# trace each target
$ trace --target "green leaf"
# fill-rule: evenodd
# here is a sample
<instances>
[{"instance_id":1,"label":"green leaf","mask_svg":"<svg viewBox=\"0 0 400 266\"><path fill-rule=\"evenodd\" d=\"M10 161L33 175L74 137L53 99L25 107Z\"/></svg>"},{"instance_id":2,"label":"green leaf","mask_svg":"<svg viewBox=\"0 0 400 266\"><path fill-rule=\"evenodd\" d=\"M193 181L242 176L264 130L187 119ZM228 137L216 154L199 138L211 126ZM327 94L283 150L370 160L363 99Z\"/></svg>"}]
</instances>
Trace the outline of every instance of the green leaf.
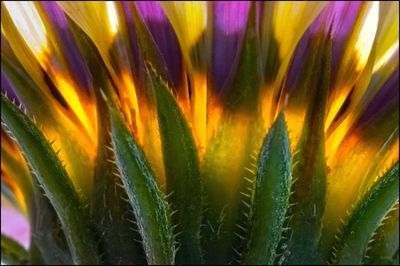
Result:
<instances>
[{"instance_id":1,"label":"green leaf","mask_svg":"<svg viewBox=\"0 0 400 266\"><path fill-rule=\"evenodd\" d=\"M16 140L16 142L23 153L31 168L38 182L42 187L54 208L61 222L70 249L73 256L74 263L83 264L98 264L100 261L96 251L96 246L92 232L90 227L88 213L84 209L76 192L62 164L43 135L29 119L3 95L1 97L1 118L12 135Z\"/></svg>"},{"instance_id":2,"label":"green leaf","mask_svg":"<svg viewBox=\"0 0 400 266\"><path fill-rule=\"evenodd\" d=\"M28 261L28 254L26 250L18 243L16 241L5 235L1 234L1 261L7 265L26 265Z\"/></svg>"},{"instance_id":3,"label":"green leaf","mask_svg":"<svg viewBox=\"0 0 400 266\"><path fill-rule=\"evenodd\" d=\"M291 160L289 139L283 112L282 111L268 133L265 139L259 156L258 163L253 200L252 211L250 217L250 233L248 241L248 249L244 256L244 263L250 265L273 264L276 256L276 250L280 241L286 216L286 212L289 205L289 197L291 181Z\"/></svg>"},{"instance_id":4,"label":"green leaf","mask_svg":"<svg viewBox=\"0 0 400 266\"><path fill-rule=\"evenodd\" d=\"M149 66L149 74L151 78L156 102L161 141L162 145L163 157L167 183L167 194L171 193L169 199L172 204L173 209L177 211L173 220L174 224L177 224L177 230L179 234L177 240L180 245L179 251L177 253L177 264L199 264L202 262L200 240L200 228L202 220L202 184L200 178L200 174L198 154L195 142L188 124L180 108L168 87L151 66Z\"/></svg>"},{"instance_id":5,"label":"green leaf","mask_svg":"<svg viewBox=\"0 0 400 266\"><path fill-rule=\"evenodd\" d=\"M159 187L153 172L142 150L135 141L122 118L114 103L109 98L108 102L111 124L111 137L116 159L116 163L121 174L121 178L129 198L130 203L133 208L139 230L143 240L143 245L147 259L147 263L152 264L173 264L175 255L174 241L170 210L166 199Z\"/></svg>"},{"instance_id":6,"label":"green leaf","mask_svg":"<svg viewBox=\"0 0 400 266\"><path fill-rule=\"evenodd\" d=\"M399 166L397 161L385 175L378 180L376 184L372 186L368 192L358 204L352 213L350 218L338 237L337 241L334 245L334 249L332 259L334 263L342 265L350 265L361 264L366 253L369 241L387 213L398 199L399 195Z\"/></svg>"},{"instance_id":7,"label":"green leaf","mask_svg":"<svg viewBox=\"0 0 400 266\"><path fill-rule=\"evenodd\" d=\"M310 107L307 110L304 124L301 133L300 138L293 156L293 184L291 189L293 194L290 200L293 206L290 210L291 219L290 222L290 236L287 243L290 254L284 258L289 264L300 264L319 263L320 259L318 248L321 232L321 221L325 207L326 179L325 146L324 128L326 108L328 96L330 73L331 37L320 33L312 40L311 47L312 55L311 62L312 66L309 70L310 77L306 86L309 86Z\"/></svg>"}]
</instances>

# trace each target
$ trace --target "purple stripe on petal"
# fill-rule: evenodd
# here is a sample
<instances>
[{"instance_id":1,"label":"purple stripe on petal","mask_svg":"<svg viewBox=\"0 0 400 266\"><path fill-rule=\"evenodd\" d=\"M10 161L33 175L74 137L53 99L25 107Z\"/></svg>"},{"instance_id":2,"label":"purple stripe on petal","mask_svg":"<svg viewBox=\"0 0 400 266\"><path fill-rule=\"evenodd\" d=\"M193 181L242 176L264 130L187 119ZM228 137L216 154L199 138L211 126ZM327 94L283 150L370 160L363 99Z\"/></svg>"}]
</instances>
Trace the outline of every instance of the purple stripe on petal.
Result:
<instances>
[{"instance_id":1,"label":"purple stripe on petal","mask_svg":"<svg viewBox=\"0 0 400 266\"><path fill-rule=\"evenodd\" d=\"M297 81L304 63L307 56L308 48L312 38L320 29L325 21L326 25L324 31L327 35L331 25L332 27L332 47L331 70L331 78L334 78L336 72L343 52L344 47L351 33L362 6L362 2L351 1L349 2L332 2L328 3L315 20L309 27L300 40L296 48L288 71L287 86L287 91L291 92L296 86Z\"/></svg>"},{"instance_id":2,"label":"purple stripe on petal","mask_svg":"<svg viewBox=\"0 0 400 266\"><path fill-rule=\"evenodd\" d=\"M257 27L260 33L260 30L262 22L264 10L264 1L257 1L255 2L256 8L256 17Z\"/></svg>"},{"instance_id":3,"label":"purple stripe on petal","mask_svg":"<svg viewBox=\"0 0 400 266\"><path fill-rule=\"evenodd\" d=\"M123 18L125 21L127 27L127 31L132 54L133 58L133 65L134 63L133 70L135 75L140 76L142 71L141 70L143 66L141 63L140 51L136 32L131 9L130 2L124 1L121 2L122 8L123 14L124 14Z\"/></svg>"},{"instance_id":4,"label":"purple stripe on petal","mask_svg":"<svg viewBox=\"0 0 400 266\"><path fill-rule=\"evenodd\" d=\"M22 214L18 212L13 208L5 204L1 204L1 233L10 237L15 240L26 248L30 247L29 246L30 238L30 226L27 220Z\"/></svg>"},{"instance_id":5,"label":"purple stripe on petal","mask_svg":"<svg viewBox=\"0 0 400 266\"><path fill-rule=\"evenodd\" d=\"M92 82L92 78L88 69L72 36L67 19L62 9L58 6L56 2L46 1L42 1L41 4L44 10L51 22L60 41L64 56L65 56L68 64L69 64L71 72L74 77L78 82L81 87L88 91L91 87Z\"/></svg>"},{"instance_id":6,"label":"purple stripe on petal","mask_svg":"<svg viewBox=\"0 0 400 266\"><path fill-rule=\"evenodd\" d=\"M9 99L14 101L16 105L20 105L21 103L16 93L16 91L14 87L10 81L5 73L1 69L1 90L3 94L6 94Z\"/></svg>"},{"instance_id":7,"label":"purple stripe on petal","mask_svg":"<svg viewBox=\"0 0 400 266\"><path fill-rule=\"evenodd\" d=\"M304 63L307 62L307 58L309 54L309 49L311 42L311 34L308 30L306 32L298 44L296 48L293 56L288 70L286 88L286 92L289 93L293 91L297 85L298 79L300 78L301 72L304 67Z\"/></svg>"},{"instance_id":8,"label":"purple stripe on petal","mask_svg":"<svg viewBox=\"0 0 400 266\"><path fill-rule=\"evenodd\" d=\"M213 33L212 56L212 76L215 89L219 91L224 90L225 84L232 73L234 73L238 63L236 59L239 55L240 49L246 28L248 15L251 3L248 1L226 1L228 2L218 1L213 3Z\"/></svg>"},{"instance_id":9,"label":"purple stripe on petal","mask_svg":"<svg viewBox=\"0 0 400 266\"><path fill-rule=\"evenodd\" d=\"M382 87L369 104L364 112L360 118L358 122L358 126L362 127L379 117L392 107L394 105L399 102L399 66L391 75Z\"/></svg>"},{"instance_id":10,"label":"purple stripe on petal","mask_svg":"<svg viewBox=\"0 0 400 266\"><path fill-rule=\"evenodd\" d=\"M182 78L182 59L179 44L175 33L171 25L160 4L155 1L143 1L139 2L134 2L142 18L149 30L166 64L170 76L175 88L178 88Z\"/></svg>"},{"instance_id":11,"label":"purple stripe on petal","mask_svg":"<svg viewBox=\"0 0 400 266\"><path fill-rule=\"evenodd\" d=\"M333 75L336 73L341 55L343 52L344 47L351 33L363 3L356 1L351 2L335 2L329 3L324 12L327 13L328 18L328 22L333 21L332 26L332 58L331 67ZM322 23L322 19L325 14L321 14L317 19L319 19L319 23ZM328 30L326 27L326 34Z\"/></svg>"}]
</instances>

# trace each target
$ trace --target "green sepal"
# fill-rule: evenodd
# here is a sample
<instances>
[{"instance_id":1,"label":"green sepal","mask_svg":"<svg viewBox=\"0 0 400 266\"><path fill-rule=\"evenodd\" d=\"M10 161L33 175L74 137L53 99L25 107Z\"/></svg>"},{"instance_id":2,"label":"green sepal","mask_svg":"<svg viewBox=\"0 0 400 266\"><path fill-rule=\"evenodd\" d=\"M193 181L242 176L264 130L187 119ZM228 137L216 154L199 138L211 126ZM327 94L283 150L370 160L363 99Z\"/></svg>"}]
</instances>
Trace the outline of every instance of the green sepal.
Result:
<instances>
[{"instance_id":1,"label":"green sepal","mask_svg":"<svg viewBox=\"0 0 400 266\"><path fill-rule=\"evenodd\" d=\"M195 142L190 128L179 106L175 100L173 95L167 85L150 65L148 70L152 83L156 102L164 164L166 174L167 194L171 194L169 197L169 201L176 212L173 218L174 224L177 224L176 231L179 235L176 240L180 245L176 260L178 264L202 264L200 240L200 228L202 220L202 185L200 177L200 171L198 154Z\"/></svg>"},{"instance_id":2,"label":"green sepal","mask_svg":"<svg viewBox=\"0 0 400 266\"><path fill-rule=\"evenodd\" d=\"M121 179L123 183L136 218L137 225L143 241L143 246L148 264L174 264L175 250L173 232L170 209L166 197L160 189L153 172L143 151L138 145L132 136L121 116L120 112L110 96L107 101L108 105L111 123L111 137L117 166L121 175Z\"/></svg>"},{"instance_id":3,"label":"green sepal","mask_svg":"<svg viewBox=\"0 0 400 266\"><path fill-rule=\"evenodd\" d=\"M28 257L29 259L28 252L20 244L11 238L5 235L1 234L1 261L7 265L26 265L28 262Z\"/></svg>"},{"instance_id":4,"label":"green sepal","mask_svg":"<svg viewBox=\"0 0 400 266\"><path fill-rule=\"evenodd\" d=\"M100 260L97 254L93 233L90 227L88 213L83 207L64 167L54 151L43 135L25 114L15 106L3 95L1 97L1 118L5 125L23 153L40 186L42 187L54 208L61 222L70 249L72 254L74 263L85 264L99 264Z\"/></svg>"},{"instance_id":5,"label":"green sepal","mask_svg":"<svg viewBox=\"0 0 400 266\"><path fill-rule=\"evenodd\" d=\"M290 200L292 207L290 208L289 235L287 242L287 250L283 251L284 257L280 259L291 264L317 264L321 262L321 257L319 254L319 243L321 235L321 222L325 207L326 181L325 142L324 129L326 108L329 90L331 46L332 41L330 35L326 36L321 32L314 37L311 43L311 51L313 51L311 58L311 64L308 75L309 96L313 104L307 109L305 118L299 141L293 155L293 183L291 189L292 194Z\"/></svg>"},{"instance_id":6,"label":"green sepal","mask_svg":"<svg viewBox=\"0 0 400 266\"><path fill-rule=\"evenodd\" d=\"M286 217L286 212L289 206L289 199L291 180L291 159L289 138L283 112L281 112L268 133L265 139L259 156L253 198L252 210L249 218L250 222L250 232L248 240L247 251L244 256L243 262L247 265L259 265L266 264L270 265L274 263L276 256L276 251L281 238Z\"/></svg>"},{"instance_id":7,"label":"green sepal","mask_svg":"<svg viewBox=\"0 0 400 266\"><path fill-rule=\"evenodd\" d=\"M332 251L332 262L336 264L345 265L353 265L362 263L366 253L369 242L385 216L399 198L399 166L397 161L370 189L355 208L345 226L337 237L337 240Z\"/></svg>"}]
</instances>

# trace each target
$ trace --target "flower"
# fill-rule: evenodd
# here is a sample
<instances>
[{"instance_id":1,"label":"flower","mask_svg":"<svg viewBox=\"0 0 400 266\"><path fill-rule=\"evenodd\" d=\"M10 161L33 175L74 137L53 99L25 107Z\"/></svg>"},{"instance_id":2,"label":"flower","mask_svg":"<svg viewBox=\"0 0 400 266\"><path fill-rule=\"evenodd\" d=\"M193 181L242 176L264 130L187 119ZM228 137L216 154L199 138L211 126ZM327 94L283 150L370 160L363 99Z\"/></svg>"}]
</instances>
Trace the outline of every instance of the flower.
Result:
<instances>
[{"instance_id":1,"label":"flower","mask_svg":"<svg viewBox=\"0 0 400 266\"><path fill-rule=\"evenodd\" d=\"M6 263L24 262L48 264L225 264L235 262L246 264L328 264L395 263L398 257L398 189L399 26L399 7L397 2L188 2L126 2L44 2L8 2L2 2L2 138L2 196L25 215L31 227L30 244L27 251L8 237L1 237Z\"/></svg>"}]
</instances>

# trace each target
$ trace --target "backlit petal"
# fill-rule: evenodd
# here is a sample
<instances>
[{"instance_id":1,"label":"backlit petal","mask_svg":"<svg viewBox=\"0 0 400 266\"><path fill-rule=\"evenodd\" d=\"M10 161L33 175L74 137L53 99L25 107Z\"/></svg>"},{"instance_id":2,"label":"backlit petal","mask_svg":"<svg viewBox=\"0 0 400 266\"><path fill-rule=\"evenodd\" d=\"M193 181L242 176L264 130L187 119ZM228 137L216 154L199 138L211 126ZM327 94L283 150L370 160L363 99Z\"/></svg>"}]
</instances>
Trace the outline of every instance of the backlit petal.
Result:
<instances>
[{"instance_id":1,"label":"backlit petal","mask_svg":"<svg viewBox=\"0 0 400 266\"><path fill-rule=\"evenodd\" d=\"M242 45L243 37L246 29L248 13L250 6L250 2L232 2L218 1L213 3L213 27L212 50L212 76L214 83L214 88L218 91L228 89L223 87L226 84L228 77L235 73L238 61L239 51Z\"/></svg>"},{"instance_id":2,"label":"backlit petal","mask_svg":"<svg viewBox=\"0 0 400 266\"><path fill-rule=\"evenodd\" d=\"M136 2L135 4L138 10L150 31L154 40L160 51L163 57L168 69L175 88L177 88L182 85L178 84L182 81L182 62L181 56L180 49L177 38L173 29L159 3L155 1L147 1L145 2Z\"/></svg>"}]
</instances>

